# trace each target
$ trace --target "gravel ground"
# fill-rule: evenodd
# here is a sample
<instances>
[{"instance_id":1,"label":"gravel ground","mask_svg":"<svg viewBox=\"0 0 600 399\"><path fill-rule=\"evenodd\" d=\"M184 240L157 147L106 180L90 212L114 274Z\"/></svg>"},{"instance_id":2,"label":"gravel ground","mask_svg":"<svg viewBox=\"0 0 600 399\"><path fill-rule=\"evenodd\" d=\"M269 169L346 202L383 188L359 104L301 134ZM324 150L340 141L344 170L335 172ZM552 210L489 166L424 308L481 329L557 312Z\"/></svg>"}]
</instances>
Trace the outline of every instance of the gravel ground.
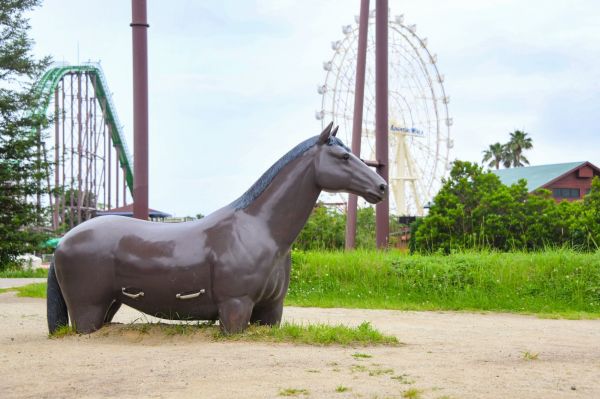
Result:
<instances>
[{"instance_id":1,"label":"gravel ground","mask_svg":"<svg viewBox=\"0 0 600 399\"><path fill-rule=\"evenodd\" d=\"M600 398L600 320L553 320L509 314L446 312L413 312L349 309L285 308L285 320L355 325L368 320L379 330L396 336L405 344L397 347L356 348L229 342L212 342L196 337L137 333L107 334L103 329L95 334L54 339L47 339L44 299L17 298L13 292L0 295L0 397L5 398L94 398L98 397L225 398L280 398L287 393L303 398L401 398L408 389L418 389L422 398ZM144 320L139 312L126 308L119 311L114 321L125 323ZM357 352L371 357L354 358Z\"/></svg>"}]
</instances>

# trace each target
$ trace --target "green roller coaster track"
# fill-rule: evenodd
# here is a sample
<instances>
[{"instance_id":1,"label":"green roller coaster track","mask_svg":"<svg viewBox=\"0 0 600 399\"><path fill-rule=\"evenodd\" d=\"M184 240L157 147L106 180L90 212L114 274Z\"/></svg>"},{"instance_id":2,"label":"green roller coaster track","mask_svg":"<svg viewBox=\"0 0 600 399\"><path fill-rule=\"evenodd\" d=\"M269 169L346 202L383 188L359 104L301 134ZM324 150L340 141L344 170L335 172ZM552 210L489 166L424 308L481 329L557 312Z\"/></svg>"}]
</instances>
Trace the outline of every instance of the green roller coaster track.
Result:
<instances>
[{"instance_id":1,"label":"green roller coaster track","mask_svg":"<svg viewBox=\"0 0 600 399\"><path fill-rule=\"evenodd\" d=\"M97 98L101 104L104 104L103 111L104 117L112 133L112 140L114 145L118 150L120 166L125 170L126 181L129 191L133 196L133 176L131 156L128 149L124 136L122 127L119 122L112 98L108 88L104 74L100 66L96 64L85 64L81 65L75 65L57 66L49 68L35 85L35 90L40 99L38 106L34 111L34 115L47 115L49 104L59 83L64 76L70 74L86 73L91 77Z\"/></svg>"}]
</instances>

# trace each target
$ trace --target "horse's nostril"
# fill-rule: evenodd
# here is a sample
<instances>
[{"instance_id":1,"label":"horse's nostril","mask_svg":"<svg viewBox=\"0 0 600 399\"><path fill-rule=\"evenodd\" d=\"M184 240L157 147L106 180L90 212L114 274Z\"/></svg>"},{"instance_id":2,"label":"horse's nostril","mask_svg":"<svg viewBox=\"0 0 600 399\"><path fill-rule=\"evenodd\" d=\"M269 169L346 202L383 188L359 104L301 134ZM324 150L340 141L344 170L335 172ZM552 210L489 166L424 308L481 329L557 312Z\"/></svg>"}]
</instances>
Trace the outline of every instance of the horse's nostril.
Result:
<instances>
[{"instance_id":1,"label":"horse's nostril","mask_svg":"<svg viewBox=\"0 0 600 399\"><path fill-rule=\"evenodd\" d=\"M387 185L385 184L380 184L380 186L379 187L382 192L386 192L385 191L387 187Z\"/></svg>"}]
</instances>

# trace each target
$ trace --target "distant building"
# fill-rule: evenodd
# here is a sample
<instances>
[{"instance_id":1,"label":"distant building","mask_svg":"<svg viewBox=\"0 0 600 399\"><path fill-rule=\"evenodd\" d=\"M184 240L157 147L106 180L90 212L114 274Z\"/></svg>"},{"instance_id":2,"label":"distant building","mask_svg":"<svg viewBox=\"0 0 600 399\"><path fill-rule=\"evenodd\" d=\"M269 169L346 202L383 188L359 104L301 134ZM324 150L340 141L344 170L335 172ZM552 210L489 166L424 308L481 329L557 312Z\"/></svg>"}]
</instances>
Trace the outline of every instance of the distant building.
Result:
<instances>
[{"instance_id":1,"label":"distant building","mask_svg":"<svg viewBox=\"0 0 600 399\"><path fill-rule=\"evenodd\" d=\"M133 217L133 203L118 208L114 208L104 211L97 211L96 216L116 215L120 216ZM149 211L149 219L153 221L164 221L165 218L171 217L171 215L165 212L155 210L150 208Z\"/></svg>"},{"instance_id":2,"label":"distant building","mask_svg":"<svg viewBox=\"0 0 600 399\"><path fill-rule=\"evenodd\" d=\"M527 180L527 188L530 193L540 188L551 190L553 196L557 202L564 200L572 201L582 199L590 190L592 180L594 176L600 176L600 169L589 162L575 162L571 163L554 164L496 170L491 171L498 176L503 184L508 185L516 183L521 179Z\"/></svg>"}]
</instances>

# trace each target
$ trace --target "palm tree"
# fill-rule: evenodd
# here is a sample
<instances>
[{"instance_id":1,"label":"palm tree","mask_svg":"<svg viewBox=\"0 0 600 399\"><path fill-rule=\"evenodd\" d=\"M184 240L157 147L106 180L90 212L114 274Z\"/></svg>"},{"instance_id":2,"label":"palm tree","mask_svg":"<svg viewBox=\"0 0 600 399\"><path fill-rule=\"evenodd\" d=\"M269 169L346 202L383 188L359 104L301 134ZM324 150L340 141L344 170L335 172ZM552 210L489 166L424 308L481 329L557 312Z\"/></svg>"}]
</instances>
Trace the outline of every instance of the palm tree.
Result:
<instances>
[{"instance_id":1,"label":"palm tree","mask_svg":"<svg viewBox=\"0 0 600 399\"><path fill-rule=\"evenodd\" d=\"M503 145L499 143L495 143L490 145L488 149L483 151L484 156L483 157L483 163L490 161L487 166L490 167L495 167L495 169L499 169L501 163L504 159L504 154L505 150Z\"/></svg>"},{"instance_id":2,"label":"palm tree","mask_svg":"<svg viewBox=\"0 0 600 399\"><path fill-rule=\"evenodd\" d=\"M506 144L507 152L511 156L506 158L505 165L507 160L515 167L521 167L525 165L525 164L529 165L528 159L522 154L524 150L532 149L533 145L532 139L528 137L528 133L520 130L516 130L510 134L510 141Z\"/></svg>"}]
</instances>

